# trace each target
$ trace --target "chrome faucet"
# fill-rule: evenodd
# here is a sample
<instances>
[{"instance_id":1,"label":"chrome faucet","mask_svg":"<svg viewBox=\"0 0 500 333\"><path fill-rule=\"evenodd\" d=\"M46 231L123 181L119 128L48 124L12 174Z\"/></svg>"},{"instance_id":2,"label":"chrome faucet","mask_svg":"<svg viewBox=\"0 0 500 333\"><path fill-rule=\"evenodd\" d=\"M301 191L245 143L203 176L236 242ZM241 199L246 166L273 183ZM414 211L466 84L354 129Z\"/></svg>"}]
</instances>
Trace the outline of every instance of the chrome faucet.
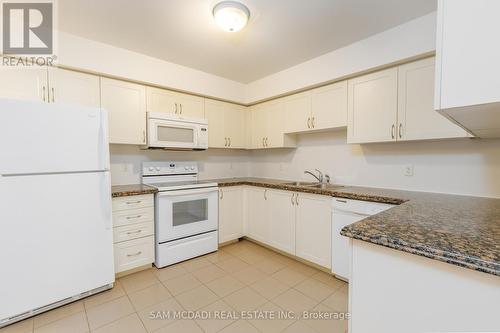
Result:
<instances>
[{"instance_id":1,"label":"chrome faucet","mask_svg":"<svg viewBox=\"0 0 500 333\"><path fill-rule=\"evenodd\" d=\"M324 183L325 179L327 184L328 183L330 182L330 176L328 175L323 175L323 174L320 170L316 169L314 169L318 172L318 176L313 173L314 172L308 171L304 171L304 174L309 174L318 180L319 183Z\"/></svg>"}]
</instances>

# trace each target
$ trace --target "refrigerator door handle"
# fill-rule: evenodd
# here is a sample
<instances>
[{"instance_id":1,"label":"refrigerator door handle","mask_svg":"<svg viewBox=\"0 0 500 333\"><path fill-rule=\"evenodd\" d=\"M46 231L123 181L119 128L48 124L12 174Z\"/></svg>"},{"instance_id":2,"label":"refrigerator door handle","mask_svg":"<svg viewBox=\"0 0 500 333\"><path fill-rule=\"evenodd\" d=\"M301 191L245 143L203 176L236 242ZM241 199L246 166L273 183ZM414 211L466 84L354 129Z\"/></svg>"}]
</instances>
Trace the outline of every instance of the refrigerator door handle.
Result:
<instances>
[{"instance_id":1,"label":"refrigerator door handle","mask_svg":"<svg viewBox=\"0 0 500 333\"><path fill-rule=\"evenodd\" d=\"M99 155L101 159L101 166L103 170L110 170L109 150L108 127L108 112L104 109L100 109L100 115L99 142L99 146L100 154Z\"/></svg>"},{"instance_id":2,"label":"refrigerator door handle","mask_svg":"<svg viewBox=\"0 0 500 333\"><path fill-rule=\"evenodd\" d=\"M110 172L102 172L102 200L101 199L102 204L105 229L110 231L112 227L112 198L110 178Z\"/></svg>"}]
</instances>

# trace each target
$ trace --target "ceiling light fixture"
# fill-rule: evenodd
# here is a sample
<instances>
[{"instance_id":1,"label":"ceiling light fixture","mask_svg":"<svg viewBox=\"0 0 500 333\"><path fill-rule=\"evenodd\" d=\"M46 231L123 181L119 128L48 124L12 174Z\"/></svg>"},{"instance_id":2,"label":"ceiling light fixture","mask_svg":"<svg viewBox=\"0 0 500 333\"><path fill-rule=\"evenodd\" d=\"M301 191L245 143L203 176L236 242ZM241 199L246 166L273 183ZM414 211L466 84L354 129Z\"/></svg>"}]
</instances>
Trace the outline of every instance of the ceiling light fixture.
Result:
<instances>
[{"instance_id":1,"label":"ceiling light fixture","mask_svg":"<svg viewBox=\"0 0 500 333\"><path fill-rule=\"evenodd\" d=\"M222 1L216 5L213 9L213 14L216 24L222 29L229 32L236 32L244 28L247 23L250 16L250 12L248 8L241 3L234 1Z\"/></svg>"}]
</instances>

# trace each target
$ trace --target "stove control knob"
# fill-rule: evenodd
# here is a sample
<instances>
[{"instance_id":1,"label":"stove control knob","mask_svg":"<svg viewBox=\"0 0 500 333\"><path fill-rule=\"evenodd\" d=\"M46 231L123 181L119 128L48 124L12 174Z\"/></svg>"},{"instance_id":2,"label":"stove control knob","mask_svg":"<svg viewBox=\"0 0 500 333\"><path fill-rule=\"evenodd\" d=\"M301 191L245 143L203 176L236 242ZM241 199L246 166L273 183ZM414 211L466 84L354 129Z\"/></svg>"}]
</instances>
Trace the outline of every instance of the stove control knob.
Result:
<instances>
[{"instance_id":1,"label":"stove control knob","mask_svg":"<svg viewBox=\"0 0 500 333\"><path fill-rule=\"evenodd\" d=\"M155 169L153 167L149 167L149 171L153 171Z\"/></svg>"},{"instance_id":2,"label":"stove control knob","mask_svg":"<svg viewBox=\"0 0 500 333\"><path fill-rule=\"evenodd\" d=\"M193 167L192 165L190 169L194 171L195 169L194 165Z\"/></svg>"},{"instance_id":3,"label":"stove control knob","mask_svg":"<svg viewBox=\"0 0 500 333\"><path fill-rule=\"evenodd\" d=\"M185 170L189 170L189 167L187 166L184 167Z\"/></svg>"},{"instance_id":4,"label":"stove control knob","mask_svg":"<svg viewBox=\"0 0 500 333\"><path fill-rule=\"evenodd\" d=\"M156 167L156 171L160 171L162 169L160 167Z\"/></svg>"}]
</instances>

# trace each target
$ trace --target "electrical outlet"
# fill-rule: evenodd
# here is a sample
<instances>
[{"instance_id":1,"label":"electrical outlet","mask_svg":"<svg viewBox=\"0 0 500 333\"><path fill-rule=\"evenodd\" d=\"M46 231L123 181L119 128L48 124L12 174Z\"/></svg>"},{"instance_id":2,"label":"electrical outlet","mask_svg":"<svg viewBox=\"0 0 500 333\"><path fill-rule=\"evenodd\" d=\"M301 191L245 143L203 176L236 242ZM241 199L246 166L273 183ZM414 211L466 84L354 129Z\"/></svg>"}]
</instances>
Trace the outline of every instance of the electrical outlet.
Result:
<instances>
[{"instance_id":1,"label":"electrical outlet","mask_svg":"<svg viewBox=\"0 0 500 333\"><path fill-rule=\"evenodd\" d=\"M409 176L410 177L414 175L414 166L412 165L406 165L404 169L404 172L405 176Z\"/></svg>"}]
</instances>

